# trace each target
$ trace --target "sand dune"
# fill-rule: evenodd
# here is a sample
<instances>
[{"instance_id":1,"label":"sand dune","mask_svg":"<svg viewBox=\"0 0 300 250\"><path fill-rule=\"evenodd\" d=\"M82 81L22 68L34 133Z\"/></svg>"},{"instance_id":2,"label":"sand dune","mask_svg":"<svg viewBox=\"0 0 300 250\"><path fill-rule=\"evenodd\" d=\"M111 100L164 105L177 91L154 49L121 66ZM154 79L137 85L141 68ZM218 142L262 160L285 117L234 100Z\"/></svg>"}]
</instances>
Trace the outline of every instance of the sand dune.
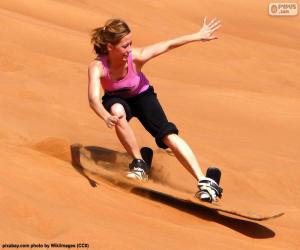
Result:
<instances>
[{"instance_id":1,"label":"sand dune","mask_svg":"<svg viewBox=\"0 0 300 250\"><path fill-rule=\"evenodd\" d=\"M91 249L299 249L300 193L298 184L300 159L299 153L300 139L300 74L298 68L300 61L300 32L299 17L269 17L268 12L268 1L185 1L129 1L57 0L29 1L12 0L0 2L0 118L1 173L0 182L0 213L1 217L0 244L63 243L67 244L88 243ZM195 43L179 48L148 63L144 70L154 86L170 120L177 124L183 138L191 145L205 171L210 164L222 167L223 175L221 183L225 190L223 200L237 207L242 207L246 204L261 204L271 210L284 211L284 216L274 220L258 223L231 218L204 210L187 209L181 204L150 200L127 192L94 176L88 176L71 165L70 145L74 143L103 148L105 152L113 152L122 157L123 167L129 159L113 132L89 108L87 98L87 65L94 57L89 40L89 32L110 17L121 17L128 21L133 31L134 45L141 46L196 31L206 15L210 18L216 16L222 20L223 27L218 33L219 39L208 43ZM140 146L150 146L155 150L154 161L156 169L153 179L176 189L192 192L196 187L195 180L183 169L173 156L157 148L151 136L147 134L137 120L133 120L132 124Z\"/></svg>"}]
</instances>

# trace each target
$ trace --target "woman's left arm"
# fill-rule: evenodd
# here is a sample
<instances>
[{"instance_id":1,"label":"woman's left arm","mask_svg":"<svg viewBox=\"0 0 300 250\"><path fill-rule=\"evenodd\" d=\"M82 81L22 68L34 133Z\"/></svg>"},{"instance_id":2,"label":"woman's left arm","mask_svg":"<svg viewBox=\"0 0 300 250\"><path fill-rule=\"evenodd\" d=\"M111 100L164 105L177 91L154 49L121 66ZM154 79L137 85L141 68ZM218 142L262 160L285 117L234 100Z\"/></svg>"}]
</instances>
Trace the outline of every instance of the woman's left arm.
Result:
<instances>
[{"instance_id":1,"label":"woman's left arm","mask_svg":"<svg viewBox=\"0 0 300 250\"><path fill-rule=\"evenodd\" d=\"M157 56L167 52L170 50L192 42L199 41L209 41L217 38L216 36L212 36L214 32L221 27L220 21L214 19L207 24L206 22L206 18L205 16L202 28L197 32L192 34L186 35L173 39L161 42L142 48L134 48L133 50L134 60L142 65L151 59Z\"/></svg>"}]
</instances>

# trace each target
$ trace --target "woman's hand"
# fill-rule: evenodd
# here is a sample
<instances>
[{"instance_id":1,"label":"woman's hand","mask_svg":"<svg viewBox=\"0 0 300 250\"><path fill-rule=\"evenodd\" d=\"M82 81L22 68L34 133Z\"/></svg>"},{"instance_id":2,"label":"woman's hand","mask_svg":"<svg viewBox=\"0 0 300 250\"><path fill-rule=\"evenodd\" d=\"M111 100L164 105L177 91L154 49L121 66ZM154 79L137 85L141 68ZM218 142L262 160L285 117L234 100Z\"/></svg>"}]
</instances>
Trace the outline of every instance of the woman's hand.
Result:
<instances>
[{"instance_id":1,"label":"woman's hand","mask_svg":"<svg viewBox=\"0 0 300 250\"><path fill-rule=\"evenodd\" d=\"M202 28L198 32L182 36L172 39L160 42L141 48L135 48L132 50L135 63L141 68L146 62L155 57L167 52L172 49L179 47L192 42L199 41L209 41L218 38L212 34L221 27L220 21L215 18L207 24L206 21L207 18L205 16Z\"/></svg>"},{"instance_id":2,"label":"woman's hand","mask_svg":"<svg viewBox=\"0 0 300 250\"><path fill-rule=\"evenodd\" d=\"M218 38L215 36L213 36L213 33L221 27L220 23L221 23L220 21L215 18L207 24L206 22L207 18L205 16L203 23L203 25L200 31L196 33L197 36L200 41L209 41Z\"/></svg>"},{"instance_id":3,"label":"woman's hand","mask_svg":"<svg viewBox=\"0 0 300 250\"><path fill-rule=\"evenodd\" d=\"M105 122L108 128L112 128L113 127L118 123L119 119L117 116L108 116L105 120Z\"/></svg>"}]
</instances>

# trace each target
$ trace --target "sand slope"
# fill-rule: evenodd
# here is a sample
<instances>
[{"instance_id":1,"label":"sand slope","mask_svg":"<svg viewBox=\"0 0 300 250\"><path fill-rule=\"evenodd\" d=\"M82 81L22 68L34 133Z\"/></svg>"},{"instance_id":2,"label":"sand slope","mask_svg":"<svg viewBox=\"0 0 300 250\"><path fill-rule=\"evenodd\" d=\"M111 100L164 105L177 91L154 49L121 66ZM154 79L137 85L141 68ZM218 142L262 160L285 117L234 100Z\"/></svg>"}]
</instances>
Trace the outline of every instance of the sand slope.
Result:
<instances>
[{"instance_id":1,"label":"sand slope","mask_svg":"<svg viewBox=\"0 0 300 250\"><path fill-rule=\"evenodd\" d=\"M47 243L55 242L73 244L84 242L89 244L91 249L217 249L298 249L300 245L299 235L300 215L299 167L300 125L300 74L298 68L300 61L300 32L299 17L268 17L268 1L245 2L231 1L172 1L128 1L56 0L32 1L11 0L0 2L0 118L1 173L0 182L0 213L2 226L0 230L0 243ZM242 207L246 204L260 204L286 213L284 217L258 224L218 216L207 211L194 211L175 204L154 201L129 193L99 179L96 172L93 179L88 179L72 166L69 148L70 144L79 143L125 153L114 134L88 107L87 96L87 65L94 57L89 41L89 31L111 17L120 17L126 19L133 30L135 46L142 46L161 40L196 31L205 15L211 17L218 16L222 21L223 27L218 33L219 39L209 43L195 43L175 50L148 63L144 70L154 86L170 120L177 124L184 139L191 145L205 171L208 165L219 165L223 172L222 186L225 190L223 199L228 200L237 207ZM155 178L166 185L191 192L195 189L195 182L173 157L164 152L158 151L153 161L158 173ZM156 148L154 141L134 119L132 124L140 145Z\"/></svg>"}]
</instances>

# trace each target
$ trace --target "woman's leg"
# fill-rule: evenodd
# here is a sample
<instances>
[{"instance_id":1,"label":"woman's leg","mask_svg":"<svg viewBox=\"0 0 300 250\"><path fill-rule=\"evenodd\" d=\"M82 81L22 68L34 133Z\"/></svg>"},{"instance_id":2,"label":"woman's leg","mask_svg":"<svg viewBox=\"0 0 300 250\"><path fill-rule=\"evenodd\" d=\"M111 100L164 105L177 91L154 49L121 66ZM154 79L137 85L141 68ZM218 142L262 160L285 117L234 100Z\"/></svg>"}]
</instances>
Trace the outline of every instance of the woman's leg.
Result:
<instances>
[{"instance_id":1,"label":"woman's leg","mask_svg":"<svg viewBox=\"0 0 300 250\"><path fill-rule=\"evenodd\" d=\"M146 94L140 96L136 102L136 107L138 110L137 117L140 121L146 130L155 138L157 145L161 148L170 148L173 152L176 157L181 163L198 181L204 177L196 158L192 151L185 141L178 136L178 130L173 123L169 122L160 104L152 86L144 93Z\"/></svg>"},{"instance_id":2,"label":"woman's leg","mask_svg":"<svg viewBox=\"0 0 300 250\"><path fill-rule=\"evenodd\" d=\"M204 177L204 176L200 168L197 160L194 154L191 149L185 141L176 134L168 134L163 138L163 142L170 148L176 157L185 168L199 181L200 179Z\"/></svg>"},{"instance_id":3,"label":"woman's leg","mask_svg":"<svg viewBox=\"0 0 300 250\"><path fill-rule=\"evenodd\" d=\"M115 124L115 130L118 137L120 141L128 153L129 154L135 159L142 159L140 152L139 146L138 146L136 138L133 131L131 127L126 119L126 113L124 108L121 104L117 103L111 106L111 114L119 117L119 121L118 122L116 126Z\"/></svg>"}]
</instances>

